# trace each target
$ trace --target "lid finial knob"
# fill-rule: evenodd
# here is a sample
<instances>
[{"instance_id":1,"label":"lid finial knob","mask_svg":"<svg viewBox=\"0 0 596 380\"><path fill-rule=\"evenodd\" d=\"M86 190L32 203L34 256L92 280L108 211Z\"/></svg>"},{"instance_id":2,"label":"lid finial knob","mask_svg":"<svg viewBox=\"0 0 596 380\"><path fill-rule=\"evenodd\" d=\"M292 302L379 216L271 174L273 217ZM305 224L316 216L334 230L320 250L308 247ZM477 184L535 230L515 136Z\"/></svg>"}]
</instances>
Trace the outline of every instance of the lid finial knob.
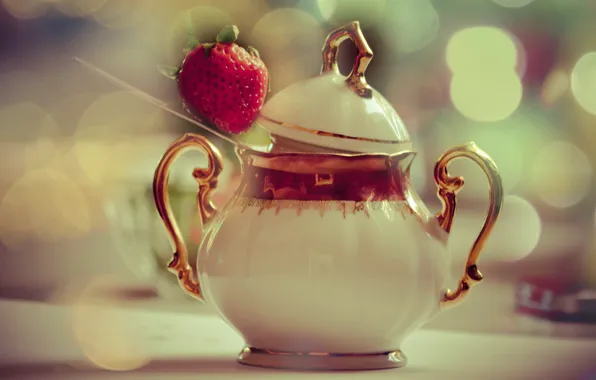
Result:
<instances>
[{"instance_id":1,"label":"lid finial knob","mask_svg":"<svg viewBox=\"0 0 596 380\"><path fill-rule=\"evenodd\" d=\"M360 24L357 20L337 29L330 33L325 42L323 50L323 64L321 72L323 74L332 71L340 74L338 66L337 57L340 44L347 39L351 39L358 50L358 54L354 63L352 70L346 80L347 85L357 94L364 98L372 98L372 89L368 84L364 75L367 67L373 57L373 52L369 46L360 28Z\"/></svg>"}]
</instances>

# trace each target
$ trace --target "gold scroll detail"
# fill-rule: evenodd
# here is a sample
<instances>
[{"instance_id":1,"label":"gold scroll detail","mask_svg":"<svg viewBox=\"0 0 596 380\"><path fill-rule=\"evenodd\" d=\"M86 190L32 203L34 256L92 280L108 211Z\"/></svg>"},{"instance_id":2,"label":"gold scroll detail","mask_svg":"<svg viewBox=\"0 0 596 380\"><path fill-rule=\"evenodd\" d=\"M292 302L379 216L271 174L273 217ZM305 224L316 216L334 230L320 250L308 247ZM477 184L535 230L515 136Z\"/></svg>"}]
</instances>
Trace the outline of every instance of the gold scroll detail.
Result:
<instances>
[{"instance_id":1,"label":"gold scroll detail","mask_svg":"<svg viewBox=\"0 0 596 380\"><path fill-rule=\"evenodd\" d=\"M351 90L363 98L372 98L372 89L368 84L365 77L365 72L369 64L373 57L373 51L369 46L363 34L358 21L354 21L337 29L330 33L325 42L323 50L323 64L321 72L322 74L333 71L340 74L337 59L340 44L347 39L351 39L358 50L358 54L356 58L352 69L346 81Z\"/></svg>"},{"instance_id":2,"label":"gold scroll detail","mask_svg":"<svg viewBox=\"0 0 596 380\"><path fill-rule=\"evenodd\" d=\"M332 174L316 174L315 177L315 186L321 186L332 185L334 182L334 175Z\"/></svg>"},{"instance_id":3,"label":"gold scroll detail","mask_svg":"<svg viewBox=\"0 0 596 380\"><path fill-rule=\"evenodd\" d=\"M153 183L153 192L155 204L174 249L173 255L168 267L169 271L176 275L181 286L186 292L195 298L202 301L203 297L199 281L189 262L188 250L173 213L170 205L168 192L169 170L171 166L178 157L188 151L197 150L204 152L208 157L208 168L197 168L193 171L193 175L199 186L197 201L197 207L202 224L202 228L213 219L217 211L211 200L211 194L217 188L218 178L223 169L223 160L220 152L208 139L200 135L188 133L172 143L163 156L155 172Z\"/></svg>"},{"instance_id":4,"label":"gold scroll detail","mask_svg":"<svg viewBox=\"0 0 596 380\"><path fill-rule=\"evenodd\" d=\"M434 175L438 190L438 195L444 205L441 212L437 215L437 219L442 229L449 234L454 219L457 201L456 196L457 192L463 187L464 181L462 177L450 175L447 168L452 161L459 158L468 158L479 166L485 174L489 183L489 205L486 218L480 232L471 249L466 262L464 273L459 281L457 289L453 290L447 289L441 303L442 307L452 306L463 300L473 286L479 283L484 279L477 265L478 258L496 222L501 210L503 201L503 188L502 181L495 163L488 155L473 143L468 143L448 150L438 159L435 166Z\"/></svg>"},{"instance_id":5,"label":"gold scroll detail","mask_svg":"<svg viewBox=\"0 0 596 380\"><path fill-rule=\"evenodd\" d=\"M327 200L275 200L261 199L242 197L237 197L233 202L232 206L240 208L240 212L243 213L249 208L258 208L258 216L267 210L275 210L276 215L283 209L295 210L297 215L300 216L304 210L317 210L322 218L326 212L340 211L345 219L349 214L364 213L368 218L370 215L370 211L381 211L388 213L394 211L400 214L404 219L409 215L413 215L413 211L405 201L391 201L387 200L381 201L349 201Z\"/></svg>"}]
</instances>

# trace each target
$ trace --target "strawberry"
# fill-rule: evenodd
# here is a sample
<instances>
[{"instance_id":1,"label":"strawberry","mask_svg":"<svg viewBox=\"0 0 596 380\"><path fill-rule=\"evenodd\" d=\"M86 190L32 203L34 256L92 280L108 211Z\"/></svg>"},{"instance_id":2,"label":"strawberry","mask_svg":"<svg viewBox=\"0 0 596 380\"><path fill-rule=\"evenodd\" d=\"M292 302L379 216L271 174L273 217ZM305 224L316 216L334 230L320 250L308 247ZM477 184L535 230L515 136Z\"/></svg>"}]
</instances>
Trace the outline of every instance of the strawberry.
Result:
<instances>
[{"instance_id":1,"label":"strawberry","mask_svg":"<svg viewBox=\"0 0 596 380\"><path fill-rule=\"evenodd\" d=\"M162 73L177 80L179 92L185 109L194 117L213 125L225 132L239 134L248 131L256 119L264 103L269 87L269 81L268 72L256 49L249 47L245 49L235 43L240 32L236 26L226 26L218 35L215 43L196 43L187 53L180 68L171 68L161 67Z\"/></svg>"}]
</instances>

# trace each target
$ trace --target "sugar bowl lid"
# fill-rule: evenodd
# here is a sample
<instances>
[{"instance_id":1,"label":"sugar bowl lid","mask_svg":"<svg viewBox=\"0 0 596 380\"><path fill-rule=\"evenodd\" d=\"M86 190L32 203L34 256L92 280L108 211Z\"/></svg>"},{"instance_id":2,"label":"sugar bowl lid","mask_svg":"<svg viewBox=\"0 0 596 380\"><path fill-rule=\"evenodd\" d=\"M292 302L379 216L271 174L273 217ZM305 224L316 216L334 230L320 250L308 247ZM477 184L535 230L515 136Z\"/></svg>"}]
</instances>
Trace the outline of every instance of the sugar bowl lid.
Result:
<instances>
[{"instance_id":1,"label":"sugar bowl lid","mask_svg":"<svg viewBox=\"0 0 596 380\"><path fill-rule=\"evenodd\" d=\"M373 153L394 153L412 149L409 135L400 117L388 101L377 91L368 84L364 75L373 53L363 36L358 20L333 31L327 38L323 50L323 64L320 76L293 84L276 94L264 105L258 122L273 135L324 148L350 152ZM357 56L351 73L346 77L339 72L337 57L339 45L348 38L352 40L359 52Z\"/></svg>"}]
</instances>

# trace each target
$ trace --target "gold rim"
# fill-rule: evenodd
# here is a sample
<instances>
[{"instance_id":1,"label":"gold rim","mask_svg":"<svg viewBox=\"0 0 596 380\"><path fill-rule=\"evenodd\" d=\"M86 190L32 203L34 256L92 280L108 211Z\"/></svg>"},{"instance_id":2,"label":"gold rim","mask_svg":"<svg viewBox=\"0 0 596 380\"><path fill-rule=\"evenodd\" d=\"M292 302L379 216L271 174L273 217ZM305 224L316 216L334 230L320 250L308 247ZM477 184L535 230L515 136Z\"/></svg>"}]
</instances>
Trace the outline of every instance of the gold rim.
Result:
<instances>
[{"instance_id":1,"label":"gold rim","mask_svg":"<svg viewBox=\"0 0 596 380\"><path fill-rule=\"evenodd\" d=\"M279 121L263 115L260 115L260 119L267 121L280 126L324 137L330 137L351 140L374 143L387 144L399 144L410 143L410 140L392 140L376 139L361 137L352 136L322 131L308 128L283 122Z\"/></svg>"},{"instance_id":2,"label":"gold rim","mask_svg":"<svg viewBox=\"0 0 596 380\"><path fill-rule=\"evenodd\" d=\"M350 371L387 369L405 367L407 363L405 355L399 350L376 353L367 353L339 354L320 352L295 352L277 351L262 349L251 347L245 347L238 356L238 362L245 365L267 368L308 371Z\"/></svg>"}]
</instances>

